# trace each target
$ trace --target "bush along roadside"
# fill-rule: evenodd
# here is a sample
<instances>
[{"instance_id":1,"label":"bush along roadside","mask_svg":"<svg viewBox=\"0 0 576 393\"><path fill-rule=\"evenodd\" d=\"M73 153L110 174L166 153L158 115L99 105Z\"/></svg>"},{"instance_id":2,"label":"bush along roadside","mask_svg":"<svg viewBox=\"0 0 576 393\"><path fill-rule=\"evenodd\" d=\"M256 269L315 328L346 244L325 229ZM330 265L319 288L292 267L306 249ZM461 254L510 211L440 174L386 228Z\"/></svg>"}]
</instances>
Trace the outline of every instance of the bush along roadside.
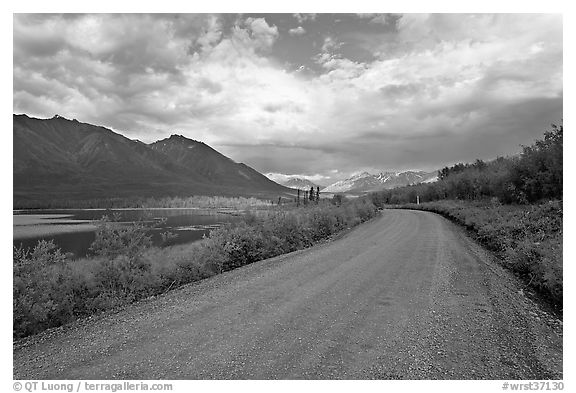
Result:
<instances>
[{"instance_id":1,"label":"bush along roadside","mask_svg":"<svg viewBox=\"0 0 576 393\"><path fill-rule=\"evenodd\" d=\"M184 284L200 280L251 263L308 247L343 230L357 225L377 215L377 208L368 199L357 199L338 206L327 203L300 208L292 208L266 211L263 219L249 214L243 222L224 226L211 232L209 237L200 242L163 248L152 247L144 226L138 223L130 225L116 223L104 217L99 224L95 240L91 248L93 256L77 260L70 260L50 241L41 241L31 250L14 248L13 259L13 336L17 339L41 332L46 329L63 325L76 319L118 307L152 295L160 294Z\"/></svg>"},{"instance_id":2,"label":"bush along roadside","mask_svg":"<svg viewBox=\"0 0 576 393\"><path fill-rule=\"evenodd\" d=\"M525 280L526 284L544 296L557 308L561 310L563 305L563 269L562 262L563 214L562 201L556 200L529 205L503 205L494 201L485 201L469 202L452 200L436 201L419 204L399 205L400 208L418 209L437 213L463 226L470 231L477 240L488 249L496 253L504 266Z\"/></svg>"}]
</instances>

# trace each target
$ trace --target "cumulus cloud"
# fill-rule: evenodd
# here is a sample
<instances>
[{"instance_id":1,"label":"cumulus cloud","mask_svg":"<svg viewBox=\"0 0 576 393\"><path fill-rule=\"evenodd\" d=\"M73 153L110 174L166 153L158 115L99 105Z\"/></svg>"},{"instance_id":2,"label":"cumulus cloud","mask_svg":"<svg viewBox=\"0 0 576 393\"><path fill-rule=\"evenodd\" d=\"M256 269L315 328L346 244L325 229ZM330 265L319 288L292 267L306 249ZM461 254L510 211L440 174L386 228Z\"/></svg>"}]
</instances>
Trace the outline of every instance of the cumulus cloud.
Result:
<instances>
[{"instance_id":1,"label":"cumulus cloud","mask_svg":"<svg viewBox=\"0 0 576 393\"><path fill-rule=\"evenodd\" d=\"M249 29L251 37L257 47L261 49L267 49L271 47L276 39L277 39L279 34L277 26L269 26L264 18L246 18L245 24ZM236 32L239 32L243 30L237 29Z\"/></svg>"},{"instance_id":2,"label":"cumulus cloud","mask_svg":"<svg viewBox=\"0 0 576 393\"><path fill-rule=\"evenodd\" d=\"M398 16L397 14L387 14L367 13L355 14L360 18L369 21L370 23L386 25L392 24L392 25L396 23Z\"/></svg>"},{"instance_id":3,"label":"cumulus cloud","mask_svg":"<svg viewBox=\"0 0 576 393\"><path fill-rule=\"evenodd\" d=\"M559 121L562 115L563 74L562 65L562 18L557 15L478 15L446 14L389 16L340 17L347 28L340 33L334 26L335 19L325 15L299 15L284 22L280 17L209 15L14 15L14 111L41 117L60 115L114 128L129 136L150 142L174 132L205 141L229 156L267 173L314 174L335 180L359 169L434 169L445 164L512 153L541 134L551 122ZM281 34L289 34L295 20L309 32L294 40L282 40ZM285 52L292 53L298 66L292 72L277 58ZM355 58L347 46L356 45L373 54L370 60ZM301 53L309 53L308 63Z\"/></svg>"},{"instance_id":4,"label":"cumulus cloud","mask_svg":"<svg viewBox=\"0 0 576 393\"><path fill-rule=\"evenodd\" d=\"M330 81L334 79L349 79L359 77L367 68L366 63L356 62L344 57L338 53L334 53L344 44L331 37L326 37L323 42L322 48L322 52L314 56L314 61L329 72L319 77L325 81Z\"/></svg>"},{"instance_id":5,"label":"cumulus cloud","mask_svg":"<svg viewBox=\"0 0 576 393\"><path fill-rule=\"evenodd\" d=\"M302 26L298 26L297 28L292 28L289 30L289 34L295 36L305 35L306 31Z\"/></svg>"},{"instance_id":6,"label":"cumulus cloud","mask_svg":"<svg viewBox=\"0 0 576 393\"><path fill-rule=\"evenodd\" d=\"M200 49L205 52L210 50L216 44L221 40L222 36L222 25L220 20L215 16L210 16L208 19L207 25L205 29L202 33L196 40L197 45L199 45Z\"/></svg>"},{"instance_id":7,"label":"cumulus cloud","mask_svg":"<svg viewBox=\"0 0 576 393\"><path fill-rule=\"evenodd\" d=\"M307 14L303 13L296 13L292 16L301 24L307 21L312 21L316 20L317 14L311 13Z\"/></svg>"},{"instance_id":8,"label":"cumulus cloud","mask_svg":"<svg viewBox=\"0 0 576 393\"><path fill-rule=\"evenodd\" d=\"M322 47L322 52L325 53L329 53L333 52L342 46L342 43L337 42L337 40L330 36L324 37L324 41Z\"/></svg>"}]
</instances>

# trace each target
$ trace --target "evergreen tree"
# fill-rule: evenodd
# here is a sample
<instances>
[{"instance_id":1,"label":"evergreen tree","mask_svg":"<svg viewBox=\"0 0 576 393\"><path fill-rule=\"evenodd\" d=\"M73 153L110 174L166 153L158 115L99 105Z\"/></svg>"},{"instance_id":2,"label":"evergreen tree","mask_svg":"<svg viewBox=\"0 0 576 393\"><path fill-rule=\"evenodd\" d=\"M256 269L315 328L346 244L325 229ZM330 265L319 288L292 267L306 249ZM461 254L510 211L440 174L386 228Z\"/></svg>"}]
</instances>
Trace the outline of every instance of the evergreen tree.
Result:
<instances>
[{"instance_id":1,"label":"evergreen tree","mask_svg":"<svg viewBox=\"0 0 576 393\"><path fill-rule=\"evenodd\" d=\"M300 189L297 189L297 206L301 205L300 204Z\"/></svg>"}]
</instances>

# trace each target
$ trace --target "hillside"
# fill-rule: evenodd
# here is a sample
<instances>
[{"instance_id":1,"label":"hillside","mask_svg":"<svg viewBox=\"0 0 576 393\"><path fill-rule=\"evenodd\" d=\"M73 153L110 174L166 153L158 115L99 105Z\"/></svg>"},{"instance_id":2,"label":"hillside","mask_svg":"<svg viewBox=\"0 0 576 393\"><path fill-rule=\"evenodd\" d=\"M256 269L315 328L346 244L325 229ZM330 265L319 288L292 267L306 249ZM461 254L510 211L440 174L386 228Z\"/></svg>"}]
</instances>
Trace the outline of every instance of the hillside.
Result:
<instances>
[{"instance_id":1,"label":"hillside","mask_svg":"<svg viewBox=\"0 0 576 393\"><path fill-rule=\"evenodd\" d=\"M245 164L235 162L202 142L189 139L179 135L173 135L168 138L153 143L149 145L152 150L171 158L174 163L185 170L191 178L204 179L214 184L228 187L251 188L255 190L261 190L283 192L287 191L286 189Z\"/></svg>"},{"instance_id":2,"label":"hillside","mask_svg":"<svg viewBox=\"0 0 576 393\"><path fill-rule=\"evenodd\" d=\"M13 166L14 202L15 206L21 201L28 201L63 198L76 200L99 198L145 196L201 195L246 196L274 196L292 191L270 180L245 164L235 162L205 144L176 135L149 145L125 137L106 128L63 118L59 116L49 119L37 119L22 115L13 115Z\"/></svg>"}]
</instances>

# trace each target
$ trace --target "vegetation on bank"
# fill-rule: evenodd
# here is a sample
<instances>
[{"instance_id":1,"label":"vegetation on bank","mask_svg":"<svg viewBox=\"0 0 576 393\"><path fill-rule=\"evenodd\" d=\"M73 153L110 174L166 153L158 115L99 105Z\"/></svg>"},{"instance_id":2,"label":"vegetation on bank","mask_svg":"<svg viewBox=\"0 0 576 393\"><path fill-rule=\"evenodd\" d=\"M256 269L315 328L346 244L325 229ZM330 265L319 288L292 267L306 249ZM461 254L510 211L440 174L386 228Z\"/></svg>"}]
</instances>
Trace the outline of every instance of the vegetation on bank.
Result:
<instances>
[{"instance_id":1,"label":"vegetation on bank","mask_svg":"<svg viewBox=\"0 0 576 393\"><path fill-rule=\"evenodd\" d=\"M563 189L563 125L557 126L553 125L551 130L545 132L543 139L537 141L532 145L523 147L522 153L518 156L505 158L501 157L489 162L478 160L471 164L460 163L453 166L444 168L439 171L439 180L434 183L421 184L373 193L371 197L375 205L415 203L417 198L422 202L450 199L459 200L484 200L494 198L504 204L524 204L535 203L542 200L561 200Z\"/></svg>"},{"instance_id":2,"label":"vegetation on bank","mask_svg":"<svg viewBox=\"0 0 576 393\"><path fill-rule=\"evenodd\" d=\"M152 209L155 208L228 208L242 210L257 207L269 206L273 203L269 200L250 197L199 196L178 196L156 197L148 197L144 198L140 197L112 198L69 200L63 199L45 200L39 201L35 200L15 202L14 209L91 209L146 208Z\"/></svg>"},{"instance_id":3,"label":"vegetation on bank","mask_svg":"<svg viewBox=\"0 0 576 393\"><path fill-rule=\"evenodd\" d=\"M499 158L490 162L478 160L470 165L461 163L439 170L439 180L435 183L410 186L374 193L369 196L377 207L396 206L432 211L443 215L469 229L481 243L500 256L504 266L525 279L526 283L545 295L557 305L562 305L563 281L562 256L562 232L563 126L552 126L551 130L545 132L542 139L529 146L524 146L521 154L515 157ZM416 206L417 198L422 203Z\"/></svg>"},{"instance_id":4,"label":"vegetation on bank","mask_svg":"<svg viewBox=\"0 0 576 393\"><path fill-rule=\"evenodd\" d=\"M327 201L302 207L289 207L263 211L256 215L250 215L241 223L227 225L211 232L209 237L200 242L163 248L151 247L145 227L139 224L121 226L107 219L102 220L91 248L94 256L78 260L68 260L52 242L40 241L32 251L14 248L13 287L13 334L16 339L40 332L48 328L59 326L76 319L114 308L156 294L257 261L308 247L342 230L359 224L375 216L378 209L367 199L357 199L336 204Z\"/></svg>"}]
</instances>

